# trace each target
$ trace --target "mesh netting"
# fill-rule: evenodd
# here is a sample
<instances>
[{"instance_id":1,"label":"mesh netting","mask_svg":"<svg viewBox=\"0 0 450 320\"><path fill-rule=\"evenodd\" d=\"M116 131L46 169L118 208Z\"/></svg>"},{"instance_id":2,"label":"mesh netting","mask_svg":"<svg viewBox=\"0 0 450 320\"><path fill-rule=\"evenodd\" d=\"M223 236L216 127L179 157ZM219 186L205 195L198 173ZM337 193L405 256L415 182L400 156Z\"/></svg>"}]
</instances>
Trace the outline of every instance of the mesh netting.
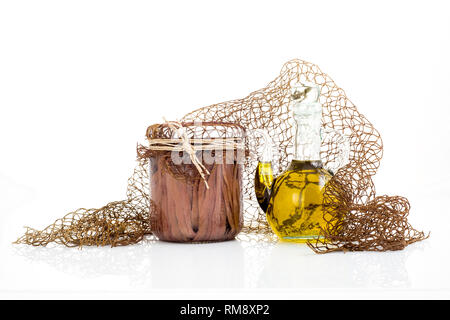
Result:
<instances>
[{"instance_id":1,"label":"mesh netting","mask_svg":"<svg viewBox=\"0 0 450 320\"><path fill-rule=\"evenodd\" d=\"M316 65L300 60L291 60L284 65L279 76L262 89L253 92L244 98L216 104L196 110L183 117L182 121L216 121L238 124L250 132L256 129L266 129L278 146L278 154L276 166L280 172L287 167L293 156L293 138L295 126L289 107L292 84L309 82L318 84L321 89L320 101L323 106L322 127L339 131L348 137L350 144L349 163L337 171L326 187L324 200L328 205L324 217L328 223L321 232L323 237L307 244L317 253L336 251L381 251L402 249L412 243L427 238L425 234L414 229L407 221L410 206L407 199L399 196L376 196L372 178L378 169L383 152L381 136L373 126L357 109L330 77L321 71ZM133 176L128 180L127 200L110 203L99 209L80 209L67 215L42 231L29 228L17 242L34 245L45 245L54 242L70 246L95 245L109 245L113 246L133 244L152 234L150 225L151 205L149 191L148 158L140 157ZM259 207L254 191L254 177L257 161L252 155L256 153L257 138L250 135L247 142L243 178L244 221L240 239L277 240L266 221L265 214ZM326 168L337 161L339 150L335 142L323 140L320 156Z\"/></svg>"}]
</instances>

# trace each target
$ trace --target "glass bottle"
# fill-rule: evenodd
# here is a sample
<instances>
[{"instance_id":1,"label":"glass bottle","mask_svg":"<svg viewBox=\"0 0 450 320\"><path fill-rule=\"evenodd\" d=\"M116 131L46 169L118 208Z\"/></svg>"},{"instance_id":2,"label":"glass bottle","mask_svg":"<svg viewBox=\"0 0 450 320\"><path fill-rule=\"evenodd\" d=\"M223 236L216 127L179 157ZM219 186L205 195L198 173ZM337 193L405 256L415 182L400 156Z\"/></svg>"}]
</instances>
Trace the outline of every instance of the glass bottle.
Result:
<instances>
[{"instance_id":1,"label":"glass bottle","mask_svg":"<svg viewBox=\"0 0 450 320\"><path fill-rule=\"evenodd\" d=\"M255 192L260 206L266 213L268 222L272 229L281 240L300 242L306 242L319 236L320 228L325 226L325 221L323 217L323 193L326 184L333 175L324 168L320 156L322 107L318 100L320 93L319 87L315 85L295 85L292 90L291 101L291 108L296 123L295 146L294 157L287 169L277 177L273 177L270 151L271 147L270 138L266 132L262 134L266 143L263 153L259 161L255 177Z\"/></svg>"}]
</instances>

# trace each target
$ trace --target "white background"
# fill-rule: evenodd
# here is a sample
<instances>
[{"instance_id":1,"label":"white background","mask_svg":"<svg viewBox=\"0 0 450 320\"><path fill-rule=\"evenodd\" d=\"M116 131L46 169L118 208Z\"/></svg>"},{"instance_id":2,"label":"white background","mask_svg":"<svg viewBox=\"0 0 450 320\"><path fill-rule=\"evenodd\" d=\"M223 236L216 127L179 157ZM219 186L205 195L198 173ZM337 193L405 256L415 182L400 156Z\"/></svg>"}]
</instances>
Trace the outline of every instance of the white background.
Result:
<instances>
[{"instance_id":1,"label":"white background","mask_svg":"<svg viewBox=\"0 0 450 320\"><path fill-rule=\"evenodd\" d=\"M450 108L450 6L448 1L160 1L17 1L0 1L0 298L353 298L450 298L449 202ZM147 126L165 118L176 119L196 108L223 101L242 97L275 79L284 62L297 57L315 63L335 81L382 134L386 152L375 180L378 194L405 195L412 204L410 221L416 228L431 232L431 238L398 252L314 255L307 247L296 245L254 245L237 241L205 245L181 245L156 242L121 248L35 248L10 244L23 232L24 225L40 228L78 207L96 207L125 197L126 182L134 167L136 143L142 141Z\"/></svg>"}]
</instances>

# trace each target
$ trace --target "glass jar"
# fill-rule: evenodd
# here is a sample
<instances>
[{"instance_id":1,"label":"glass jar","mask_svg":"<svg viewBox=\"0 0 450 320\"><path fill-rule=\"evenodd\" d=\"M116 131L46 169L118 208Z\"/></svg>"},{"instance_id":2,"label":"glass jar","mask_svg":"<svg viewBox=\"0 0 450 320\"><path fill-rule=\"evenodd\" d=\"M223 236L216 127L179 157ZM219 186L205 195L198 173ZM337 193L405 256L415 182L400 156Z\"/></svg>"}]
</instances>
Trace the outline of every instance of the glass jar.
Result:
<instances>
[{"instance_id":1,"label":"glass jar","mask_svg":"<svg viewBox=\"0 0 450 320\"><path fill-rule=\"evenodd\" d=\"M147 136L151 144L149 148L151 152L150 161L150 224L152 231L160 240L178 242L199 242L222 241L233 239L240 232L243 222L242 179L242 169L245 130L240 126L232 123L210 122L170 123L148 127Z\"/></svg>"}]
</instances>

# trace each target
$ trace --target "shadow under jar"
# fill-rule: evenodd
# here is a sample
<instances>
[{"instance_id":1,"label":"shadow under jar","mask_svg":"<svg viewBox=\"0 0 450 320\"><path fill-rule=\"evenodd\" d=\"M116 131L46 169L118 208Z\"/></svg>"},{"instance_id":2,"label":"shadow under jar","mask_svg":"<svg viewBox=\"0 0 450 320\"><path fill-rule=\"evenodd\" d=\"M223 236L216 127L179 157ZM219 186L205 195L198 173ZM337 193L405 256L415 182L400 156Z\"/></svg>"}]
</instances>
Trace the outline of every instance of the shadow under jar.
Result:
<instances>
[{"instance_id":1,"label":"shadow under jar","mask_svg":"<svg viewBox=\"0 0 450 320\"><path fill-rule=\"evenodd\" d=\"M193 164L188 152L178 149L155 152L150 156L150 190L151 202L150 223L152 231L160 240L175 242L210 242L231 240L241 231L243 218L242 185L242 156L243 148L237 148L236 145L242 145L244 137L244 129L238 125L227 123L206 122L208 123L183 123L182 125L189 138L190 145L196 149L195 155L200 162L209 172L202 178L197 167ZM177 141L179 133L164 124L157 129L153 128L147 134L150 140L155 136L161 142L161 132L163 139L167 138L171 141Z\"/></svg>"}]
</instances>

